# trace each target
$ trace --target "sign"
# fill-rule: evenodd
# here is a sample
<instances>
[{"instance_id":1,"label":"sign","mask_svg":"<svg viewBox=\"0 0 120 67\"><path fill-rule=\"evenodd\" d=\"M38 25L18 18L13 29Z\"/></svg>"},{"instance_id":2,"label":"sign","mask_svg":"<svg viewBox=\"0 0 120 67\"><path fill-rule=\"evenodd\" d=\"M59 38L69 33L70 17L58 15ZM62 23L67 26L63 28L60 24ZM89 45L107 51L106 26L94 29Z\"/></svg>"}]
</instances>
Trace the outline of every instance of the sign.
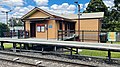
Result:
<instances>
[{"instance_id":1,"label":"sign","mask_svg":"<svg viewBox=\"0 0 120 67\"><path fill-rule=\"evenodd\" d=\"M108 41L116 41L116 32L108 32L108 36L107 37Z\"/></svg>"},{"instance_id":2,"label":"sign","mask_svg":"<svg viewBox=\"0 0 120 67\"><path fill-rule=\"evenodd\" d=\"M49 25L49 28L52 28L52 25Z\"/></svg>"}]
</instances>

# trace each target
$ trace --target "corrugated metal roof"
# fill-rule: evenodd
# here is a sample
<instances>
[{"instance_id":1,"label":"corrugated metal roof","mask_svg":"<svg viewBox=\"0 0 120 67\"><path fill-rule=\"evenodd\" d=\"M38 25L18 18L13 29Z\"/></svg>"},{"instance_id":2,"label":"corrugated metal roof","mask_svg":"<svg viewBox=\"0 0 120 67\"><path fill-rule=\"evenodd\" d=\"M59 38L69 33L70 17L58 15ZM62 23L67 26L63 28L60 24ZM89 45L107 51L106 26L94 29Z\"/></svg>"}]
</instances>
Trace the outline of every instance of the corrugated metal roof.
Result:
<instances>
[{"instance_id":1,"label":"corrugated metal roof","mask_svg":"<svg viewBox=\"0 0 120 67\"><path fill-rule=\"evenodd\" d=\"M104 16L104 12L96 12L94 13L81 13L80 16L81 20L82 19L95 18L103 18ZM71 19L78 19L78 15L76 14L68 14L70 15L66 14L67 15L64 14L65 17Z\"/></svg>"}]
</instances>

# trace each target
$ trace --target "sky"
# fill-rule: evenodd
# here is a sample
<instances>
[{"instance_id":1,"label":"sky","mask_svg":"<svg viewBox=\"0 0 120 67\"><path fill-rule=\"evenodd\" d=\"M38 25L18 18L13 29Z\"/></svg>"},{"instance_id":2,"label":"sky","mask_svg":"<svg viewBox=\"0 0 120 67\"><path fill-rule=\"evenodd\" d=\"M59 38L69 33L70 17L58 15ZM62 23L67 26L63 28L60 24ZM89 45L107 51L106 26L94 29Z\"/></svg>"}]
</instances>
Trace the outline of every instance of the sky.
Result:
<instances>
[{"instance_id":1,"label":"sky","mask_svg":"<svg viewBox=\"0 0 120 67\"><path fill-rule=\"evenodd\" d=\"M81 6L81 12L85 10L87 6L90 1L91 0L0 0L0 22L6 22L5 20L6 16L5 13L2 12L5 11L3 12L9 11L12 10L12 11L8 13L8 17L10 18L12 17L19 18L21 17L31 10L35 7L38 7L42 9L51 11L56 13L63 14L69 14L71 13L76 14L77 12L77 5L73 2L77 1L78 1L78 2ZM103 0L103 1L107 7L112 7L114 5L113 1L115 0Z\"/></svg>"}]
</instances>

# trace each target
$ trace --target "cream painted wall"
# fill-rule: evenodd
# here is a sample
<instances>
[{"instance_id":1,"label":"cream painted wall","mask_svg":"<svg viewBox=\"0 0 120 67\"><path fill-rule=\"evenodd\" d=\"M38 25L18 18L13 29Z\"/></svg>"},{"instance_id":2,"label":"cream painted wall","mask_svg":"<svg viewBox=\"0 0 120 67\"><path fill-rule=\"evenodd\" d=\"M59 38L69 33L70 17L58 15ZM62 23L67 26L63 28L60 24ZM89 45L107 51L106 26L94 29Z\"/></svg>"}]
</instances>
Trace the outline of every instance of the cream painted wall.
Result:
<instances>
[{"instance_id":1,"label":"cream painted wall","mask_svg":"<svg viewBox=\"0 0 120 67\"><path fill-rule=\"evenodd\" d=\"M98 26L100 22L99 23L99 19L82 19L84 20L80 20L80 30L96 30L94 31L98 30L99 26ZM76 20L77 24L76 22L76 30L78 30L78 20Z\"/></svg>"},{"instance_id":2,"label":"cream painted wall","mask_svg":"<svg viewBox=\"0 0 120 67\"><path fill-rule=\"evenodd\" d=\"M30 22L27 20L26 19L25 26L25 30L28 31L29 31L29 37L30 35Z\"/></svg>"},{"instance_id":3,"label":"cream painted wall","mask_svg":"<svg viewBox=\"0 0 120 67\"><path fill-rule=\"evenodd\" d=\"M29 17L30 18L45 18L50 16L41 12L38 11L36 12Z\"/></svg>"}]
</instances>

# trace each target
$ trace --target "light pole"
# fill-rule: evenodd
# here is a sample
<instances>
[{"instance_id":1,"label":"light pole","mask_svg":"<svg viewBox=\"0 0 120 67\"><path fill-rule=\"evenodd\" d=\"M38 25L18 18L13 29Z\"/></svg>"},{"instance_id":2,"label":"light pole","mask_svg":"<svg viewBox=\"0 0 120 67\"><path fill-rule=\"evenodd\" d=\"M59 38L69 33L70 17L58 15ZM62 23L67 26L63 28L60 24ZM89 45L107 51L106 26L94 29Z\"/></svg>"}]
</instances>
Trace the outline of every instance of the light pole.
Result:
<instances>
[{"instance_id":1,"label":"light pole","mask_svg":"<svg viewBox=\"0 0 120 67\"><path fill-rule=\"evenodd\" d=\"M77 0L75 3L77 4L78 8L78 35L80 39L80 3L79 5Z\"/></svg>"},{"instance_id":2,"label":"light pole","mask_svg":"<svg viewBox=\"0 0 120 67\"><path fill-rule=\"evenodd\" d=\"M1 12L6 14L6 23L8 27L8 13L12 11L13 10L8 10L10 11L1 11Z\"/></svg>"}]
</instances>

